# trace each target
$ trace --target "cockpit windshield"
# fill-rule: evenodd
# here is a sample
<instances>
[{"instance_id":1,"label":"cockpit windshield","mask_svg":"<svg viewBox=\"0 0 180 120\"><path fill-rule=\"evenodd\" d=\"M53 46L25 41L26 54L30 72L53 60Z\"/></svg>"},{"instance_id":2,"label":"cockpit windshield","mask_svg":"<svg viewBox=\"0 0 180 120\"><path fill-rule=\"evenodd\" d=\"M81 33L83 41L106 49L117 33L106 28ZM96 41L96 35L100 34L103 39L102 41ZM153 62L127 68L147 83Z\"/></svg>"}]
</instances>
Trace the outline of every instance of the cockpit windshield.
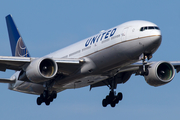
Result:
<instances>
[{"instance_id":1,"label":"cockpit windshield","mask_svg":"<svg viewBox=\"0 0 180 120\"><path fill-rule=\"evenodd\" d=\"M146 27L142 27L141 26L140 31L151 30L153 29L160 30L159 27L155 26L144 26Z\"/></svg>"}]
</instances>

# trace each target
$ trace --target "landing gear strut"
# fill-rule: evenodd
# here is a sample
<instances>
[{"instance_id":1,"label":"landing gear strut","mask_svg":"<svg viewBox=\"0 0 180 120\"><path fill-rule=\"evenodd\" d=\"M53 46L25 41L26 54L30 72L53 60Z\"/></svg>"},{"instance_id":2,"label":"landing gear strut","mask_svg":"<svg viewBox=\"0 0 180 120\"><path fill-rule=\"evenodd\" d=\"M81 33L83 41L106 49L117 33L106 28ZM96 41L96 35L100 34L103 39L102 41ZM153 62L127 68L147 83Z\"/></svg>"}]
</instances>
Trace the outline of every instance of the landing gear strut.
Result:
<instances>
[{"instance_id":1,"label":"landing gear strut","mask_svg":"<svg viewBox=\"0 0 180 120\"><path fill-rule=\"evenodd\" d=\"M37 105L41 105L44 101L46 105L50 105L50 101L51 103L55 98L56 100L57 94L57 92L56 91L52 91L52 93L49 92L51 91L45 90L44 91L40 96L40 97L37 98Z\"/></svg>"},{"instance_id":2,"label":"landing gear strut","mask_svg":"<svg viewBox=\"0 0 180 120\"><path fill-rule=\"evenodd\" d=\"M115 107L117 103L118 105L119 101L121 101L123 97L123 95L120 91L116 96L116 92L113 90L116 88L117 84L114 78L110 83L109 86L110 84L109 88L112 90L109 92L109 96L108 94L105 99L102 100L102 106L105 107L109 104L112 106L110 107Z\"/></svg>"},{"instance_id":3,"label":"landing gear strut","mask_svg":"<svg viewBox=\"0 0 180 120\"><path fill-rule=\"evenodd\" d=\"M48 89L51 89L53 84L53 81L51 81L44 83L43 87L44 85L45 89L42 94L38 97L36 103L37 101L37 105L41 105L43 102L47 105L50 105L51 101L52 103L55 98L56 100L57 94L57 92L52 90L52 91Z\"/></svg>"},{"instance_id":4,"label":"landing gear strut","mask_svg":"<svg viewBox=\"0 0 180 120\"><path fill-rule=\"evenodd\" d=\"M151 54L147 54L143 53L142 56L141 61L142 59L143 66L141 68L140 75L145 76L149 75L148 74L148 69L146 68L147 60L151 59L152 57L152 55Z\"/></svg>"}]
</instances>

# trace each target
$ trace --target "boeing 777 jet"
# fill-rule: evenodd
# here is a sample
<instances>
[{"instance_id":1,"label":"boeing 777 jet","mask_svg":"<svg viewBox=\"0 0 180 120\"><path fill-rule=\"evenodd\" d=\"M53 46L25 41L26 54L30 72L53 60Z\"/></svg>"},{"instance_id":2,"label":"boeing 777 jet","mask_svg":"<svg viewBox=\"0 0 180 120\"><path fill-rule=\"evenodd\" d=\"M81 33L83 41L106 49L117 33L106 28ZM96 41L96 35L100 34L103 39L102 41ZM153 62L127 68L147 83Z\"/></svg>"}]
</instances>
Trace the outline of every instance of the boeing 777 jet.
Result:
<instances>
[{"instance_id":1,"label":"boeing 777 jet","mask_svg":"<svg viewBox=\"0 0 180 120\"><path fill-rule=\"evenodd\" d=\"M9 89L15 91L38 95L37 100L37 105L44 103L48 106L57 97L57 93L67 89L73 89L90 86L90 89L103 86L108 86L110 90L109 94L102 100L102 106L105 107L109 105L114 108L123 98L123 94L120 92L116 94L115 90L118 84L125 83L129 80L132 74L143 76L148 84L152 86L160 86L172 81L175 75L175 69L178 73L180 70L180 61L173 61L169 62L165 61L150 62L148 61L160 46L162 39L161 31L157 25L151 22L139 20L134 21L130 21L100 32L90 37L45 56L37 58L31 56L13 20L11 15L6 16L6 20L8 31L12 54L12 56L0 56L0 71L4 71L8 69L16 71L9 79L0 79L0 83L9 83Z\"/></svg>"}]
</instances>

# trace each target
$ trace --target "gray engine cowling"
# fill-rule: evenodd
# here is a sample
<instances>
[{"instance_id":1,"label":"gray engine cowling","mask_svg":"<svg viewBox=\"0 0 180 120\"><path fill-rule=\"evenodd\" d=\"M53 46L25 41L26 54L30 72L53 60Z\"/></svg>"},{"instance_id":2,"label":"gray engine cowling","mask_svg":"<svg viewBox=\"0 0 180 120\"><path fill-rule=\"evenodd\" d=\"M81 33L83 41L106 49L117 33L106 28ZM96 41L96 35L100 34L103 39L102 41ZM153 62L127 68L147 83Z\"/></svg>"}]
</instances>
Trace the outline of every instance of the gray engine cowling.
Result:
<instances>
[{"instance_id":1,"label":"gray engine cowling","mask_svg":"<svg viewBox=\"0 0 180 120\"><path fill-rule=\"evenodd\" d=\"M52 79L56 74L58 69L57 65L55 61L49 58L40 58L38 59L37 59L31 62L27 68L26 71L26 75L29 80L36 83L42 82Z\"/></svg>"},{"instance_id":2,"label":"gray engine cowling","mask_svg":"<svg viewBox=\"0 0 180 120\"><path fill-rule=\"evenodd\" d=\"M175 70L173 65L167 62L159 61L161 62L156 62L153 64L149 66L148 67L148 75L146 76L144 76L147 83L152 86L159 86L169 83L174 78L175 74Z\"/></svg>"}]
</instances>

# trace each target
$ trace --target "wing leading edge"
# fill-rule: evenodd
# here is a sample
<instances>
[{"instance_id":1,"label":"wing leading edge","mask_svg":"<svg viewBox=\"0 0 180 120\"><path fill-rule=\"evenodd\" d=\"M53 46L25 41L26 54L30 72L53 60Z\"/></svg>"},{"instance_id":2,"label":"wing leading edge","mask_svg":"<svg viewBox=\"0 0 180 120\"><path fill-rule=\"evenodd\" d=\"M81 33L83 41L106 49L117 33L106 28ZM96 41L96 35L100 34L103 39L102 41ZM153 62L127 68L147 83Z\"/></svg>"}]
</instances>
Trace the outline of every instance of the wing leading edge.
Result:
<instances>
[{"instance_id":1,"label":"wing leading edge","mask_svg":"<svg viewBox=\"0 0 180 120\"><path fill-rule=\"evenodd\" d=\"M132 74L139 75L140 75L139 72L141 68L143 65L141 61L134 63L125 67L117 69L116 72L119 72L115 74L118 74L115 76L115 81L116 79L117 84L125 83L125 82L129 80ZM111 79L114 79L114 78L111 78L111 77L104 80L94 84L90 85L90 89L94 88L95 87L107 86L109 85L109 81L111 81ZM172 64L176 70L177 74L180 70L180 61L168 61L170 62L166 62ZM158 63L154 61L152 62L147 62L146 66L150 66L156 63Z\"/></svg>"},{"instance_id":2,"label":"wing leading edge","mask_svg":"<svg viewBox=\"0 0 180 120\"><path fill-rule=\"evenodd\" d=\"M23 57L7 56L0 56L0 71L5 71L7 69L19 71L22 70L26 70L26 68L33 60L38 59L40 58ZM78 67L80 67L80 62L81 64L83 60L81 59L66 58L66 59L57 58L56 60L56 58L52 59L56 62L58 66L58 70L61 71L69 71L71 72ZM75 68L73 69L71 68Z\"/></svg>"}]
</instances>

